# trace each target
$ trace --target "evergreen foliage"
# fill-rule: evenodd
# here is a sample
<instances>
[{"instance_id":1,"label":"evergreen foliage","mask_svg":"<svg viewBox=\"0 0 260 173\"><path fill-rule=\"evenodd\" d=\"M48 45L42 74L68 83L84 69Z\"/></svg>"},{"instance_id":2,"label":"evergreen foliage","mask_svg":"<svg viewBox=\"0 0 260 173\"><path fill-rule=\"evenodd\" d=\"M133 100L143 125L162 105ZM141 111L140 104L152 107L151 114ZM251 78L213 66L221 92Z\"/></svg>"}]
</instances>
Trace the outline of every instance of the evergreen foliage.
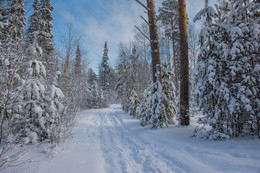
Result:
<instances>
[{"instance_id":1,"label":"evergreen foliage","mask_svg":"<svg viewBox=\"0 0 260 173\"><path fill-rule=\"evenodd\" d=\"M75 63L74 74L78 76L82 76L82 65L81 64L82 62L80 46L78 43L76 51L76 61L75 59L76 62Z\"/></svg>"},{"instance_id":2,"label":"evergreen foliage","mask_svg":"<svg viewBox=\"0 0 260 173\"><path fill-rule=\"evenodd\" d=\"M139 117L139 110L140 102L136 93L135 90L132 90L130 99L131 101L131 105L129 110L129 114L133 116L134 117Z\"/></svg>"},{"instance_id":3,"label":"evergreen foliage","mask_svg":"<svg viewBox=\"0 0 260 173\"><path fill-rule=\"evenodd\" d=\"M53 37L52 30L53 25L52 22L53 18L52 16L52 12L54 8L51 4L51 1L49 0L41 0L40 2L41 4L39 10L40 17L39 26L39 30L38 43L40 47L41 47L43 51L43 56L42 54L41 60L43 63L44 66L45 64L46 70L47 80L50 82L52 79L52 77L51 77L54 73L54 50L54 46L52 42Z\"/></svg>"},{"instance_id":4,"label":"evergreen foliage","mask_svg":"<svg viewBox=\"0 0 260 173\"><path fill-rule=\"evenodd\" d=\"M195 20L199 19L203 16L207 16L205 28L202 29L200 36L201 51L199 57L199 62L195 72L197 89L196 90L197 102L200 108L203 112L205 116L198 122L202 125L195 130L195 135L205 134L203 136L213 140L232 137L249 134L259 135L259 74L258 65L260 61L259 55L256 53L259 49L259 45L256 41L259 36L259 11L255 10L260 6L258 2L251 1L249 2L237 0L225 2L224 1L218 6L216 12L212 7L208 7L207 2L204 9L199 12L195 18ZM203 132L204 125L209 125L212 127L210 131Z\"/></svg>"},{"instance_id":5,"label":"evergreen foliage","mask_svg":"<svg viewBox=\"0 0 260 173\"><path fill-rule=\"evenodd\" d=\"M141 114L141 125L144 126L150 125L153 128L157 128L158 126L163 127L168 126L170 122L171 123L175 123L174 118L176 115L176 111L175 106L173 101L176 101L174 88L172 82L168 82L172 72L168 72L167 65L163 67L162 74L162 84L161 84L158 79L157 82L153 84L149 87L147 89L144 96L144 100L145 102L141 104L140 112Z\"/></svg>"},{"instance_id":6,"label":"evergreen foliage","mask_svg":"<svg viewBox=\"0 0 260 173\"><path fill-rule=\"evenodd\" d=\"M110 69L108 62L109 59L108 54L107 42L105 42L104 47L103 55L101 64L99 68L99 84L104 93L105 101L106 99L105 104L106 107L109 103L108 100L110 91L109 87Z\"/></svg>"}]
</instances>

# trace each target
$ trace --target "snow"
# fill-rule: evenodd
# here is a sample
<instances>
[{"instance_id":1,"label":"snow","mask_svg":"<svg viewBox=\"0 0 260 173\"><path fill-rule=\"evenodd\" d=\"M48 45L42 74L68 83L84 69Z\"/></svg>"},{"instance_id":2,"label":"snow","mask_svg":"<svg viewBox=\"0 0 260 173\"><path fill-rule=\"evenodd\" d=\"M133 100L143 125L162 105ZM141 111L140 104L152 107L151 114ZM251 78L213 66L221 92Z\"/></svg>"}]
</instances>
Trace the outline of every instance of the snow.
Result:
<instances>
[{"instance_id":1,"label":"snow","mask_svg":"<svg viewBox=\"0 0 260 173\"><path fill-rule=\"evenodd\" d=\"M30 141L33 143L37 143L38 137L37 133L35 132L29 131L31 130L27 130L27 135ZM29 142L27 141L28 139L27 140L26 138L26 142Z\"/></svg>"},{"instance_id":2,"label":"snow","mask_svg":"<svg viewBox=\"0 0 260 173\"><path fill-rule=\"evenodd\" d=\"M9 59L4 59L3 64L4 66L8 66L10 64L8 60Z\"/></svg>"},{"instance_id":3,"label":"snow","mask_svg":"<svg viewBox=\"0 0 260 173\"><path fill-rule=\"evenodd\" d=\"M69 142L62 145L63 149L53 155L53 158L49 157L43 160L43 150L39 150L38 155L41 157L36 157L35 161L29 163L23 168L16 168L20 173L60 173L84 173L88 172L93 173L150 173L201 172L199 173L208 172L248 172L260 172L260 140L248 139L238 139L226 141L210 141L190 137L190 136L196 125L194 117L192 117L192 125L188 127L184 127L177 125L173 125L167 128L153 130L139 126L139 120L133 118L122 111L120 105L113 105L109 108L103 109L94 109L81 112L78 115L78 122L73 130L74 138ZM12 171L6 169L4 173L10 173L16 169L12 167Z\"/></svg>"}]
</instances>

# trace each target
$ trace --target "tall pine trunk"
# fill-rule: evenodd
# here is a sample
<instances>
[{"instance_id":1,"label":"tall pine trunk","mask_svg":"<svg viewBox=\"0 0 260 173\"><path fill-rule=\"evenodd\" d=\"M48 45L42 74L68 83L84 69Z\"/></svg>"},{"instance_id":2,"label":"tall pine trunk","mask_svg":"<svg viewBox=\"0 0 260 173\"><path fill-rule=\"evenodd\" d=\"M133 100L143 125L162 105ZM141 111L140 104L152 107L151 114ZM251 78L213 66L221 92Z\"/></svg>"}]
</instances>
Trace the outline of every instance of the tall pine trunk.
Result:
<instances>
[{"instance_id":1,"label":"tall pine trunk","mask_svg":"<svg viewBox=\"0 0 260 173\"><path fill-rule=\"evenodd\" d=\"M153 82L155 83L157 80L157 67L159 71L159 81L162 82L161 72L161 68L160 64L161 64L160 60L159 43L157 28L157 26L156 22L157 22L155 10L155 5L154 0L147 0L147 6L149 10L148 10L149 28L151 44L152 65L153 75ZM156 66L159 65L159 67Z\"/></svg>"},{"instance_id":2,"label":"tall pine trunk","mask_svg":"<svg viewBox=\"0 0 260 173\"><path fill-rule=\"evenodd\" d=\"M180 117L181 125L186 126L190 125L189 124L189 69L188 50L188 46L187 27L187 23L186 8L186 4L185 0L178 0L179 6L179 17L180 23L179 22L180 37L180 67L181 71L180 72Z\"/></svg>"}]
</instances>

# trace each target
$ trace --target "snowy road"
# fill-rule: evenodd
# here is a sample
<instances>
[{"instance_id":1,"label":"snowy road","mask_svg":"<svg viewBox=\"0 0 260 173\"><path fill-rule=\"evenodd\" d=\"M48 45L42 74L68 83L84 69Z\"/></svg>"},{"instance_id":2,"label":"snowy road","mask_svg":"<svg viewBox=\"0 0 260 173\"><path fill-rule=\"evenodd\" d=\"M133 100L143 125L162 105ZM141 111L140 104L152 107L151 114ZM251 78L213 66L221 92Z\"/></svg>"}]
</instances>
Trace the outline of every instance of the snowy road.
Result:
<instances>
[{"instance_id":1,"label":"snowy road","mask_svg":"<svg viewBox=\"0 0 260 173\"><path fill-rule=\"evenodd\" d=\"M246 140L223 142L216 142L194 139L189 137L193 127L185 127L175 126L165 129L151 130L147 128L140 127L137 120L133 119L122 111L119 105L114 105L107 109L82 111L79 116L79 121L74 130L74 139L67 145L62 153L57 154L54 158L43 161L36 172L41 173L147 173L196 172L260 172L260 141L250 141Z\"/></svg>"}]
</instances>

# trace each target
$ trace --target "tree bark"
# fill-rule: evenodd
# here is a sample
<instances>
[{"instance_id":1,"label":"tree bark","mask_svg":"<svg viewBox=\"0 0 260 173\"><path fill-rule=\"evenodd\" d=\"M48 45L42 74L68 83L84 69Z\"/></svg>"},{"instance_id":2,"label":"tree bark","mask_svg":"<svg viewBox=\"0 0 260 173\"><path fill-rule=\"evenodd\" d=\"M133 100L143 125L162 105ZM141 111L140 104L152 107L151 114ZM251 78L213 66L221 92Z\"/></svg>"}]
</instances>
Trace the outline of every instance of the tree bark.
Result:
<instances>
[{"instance_id":1,"label":"tree bark","mask_svg":"<svg viewBox=\"0 0 260 173\"><path fill-rule=\"evenodd\" d=\"M188 46L187 27L187 23L186 8L186 4L185 0L178 0L179 8L179 18L180 22L179 26L180 34L180 62L181 66L180 77L180 115L181 125L186 126L190 125L189 124L189 69L188 50Z\"/></svg>"},{"instance_id":2,"label":"tree bark","mask_svg":"<svg viewBox=\"0 0 260 173\"><path fill-rule=\"evenodd\" d=\"M162 82L161 71L161 67L159 47L159 41L158 37L157 26L156 22L157 22L155 10L155 5L154 0L147 0L148 14L149 24L149 28L151 44L152 65L153 75L153 82L155 83L157 80L157 68L158 68L159 81ZM158 65L160 67L157 67Z\"/></svg>"}]
</instances>

